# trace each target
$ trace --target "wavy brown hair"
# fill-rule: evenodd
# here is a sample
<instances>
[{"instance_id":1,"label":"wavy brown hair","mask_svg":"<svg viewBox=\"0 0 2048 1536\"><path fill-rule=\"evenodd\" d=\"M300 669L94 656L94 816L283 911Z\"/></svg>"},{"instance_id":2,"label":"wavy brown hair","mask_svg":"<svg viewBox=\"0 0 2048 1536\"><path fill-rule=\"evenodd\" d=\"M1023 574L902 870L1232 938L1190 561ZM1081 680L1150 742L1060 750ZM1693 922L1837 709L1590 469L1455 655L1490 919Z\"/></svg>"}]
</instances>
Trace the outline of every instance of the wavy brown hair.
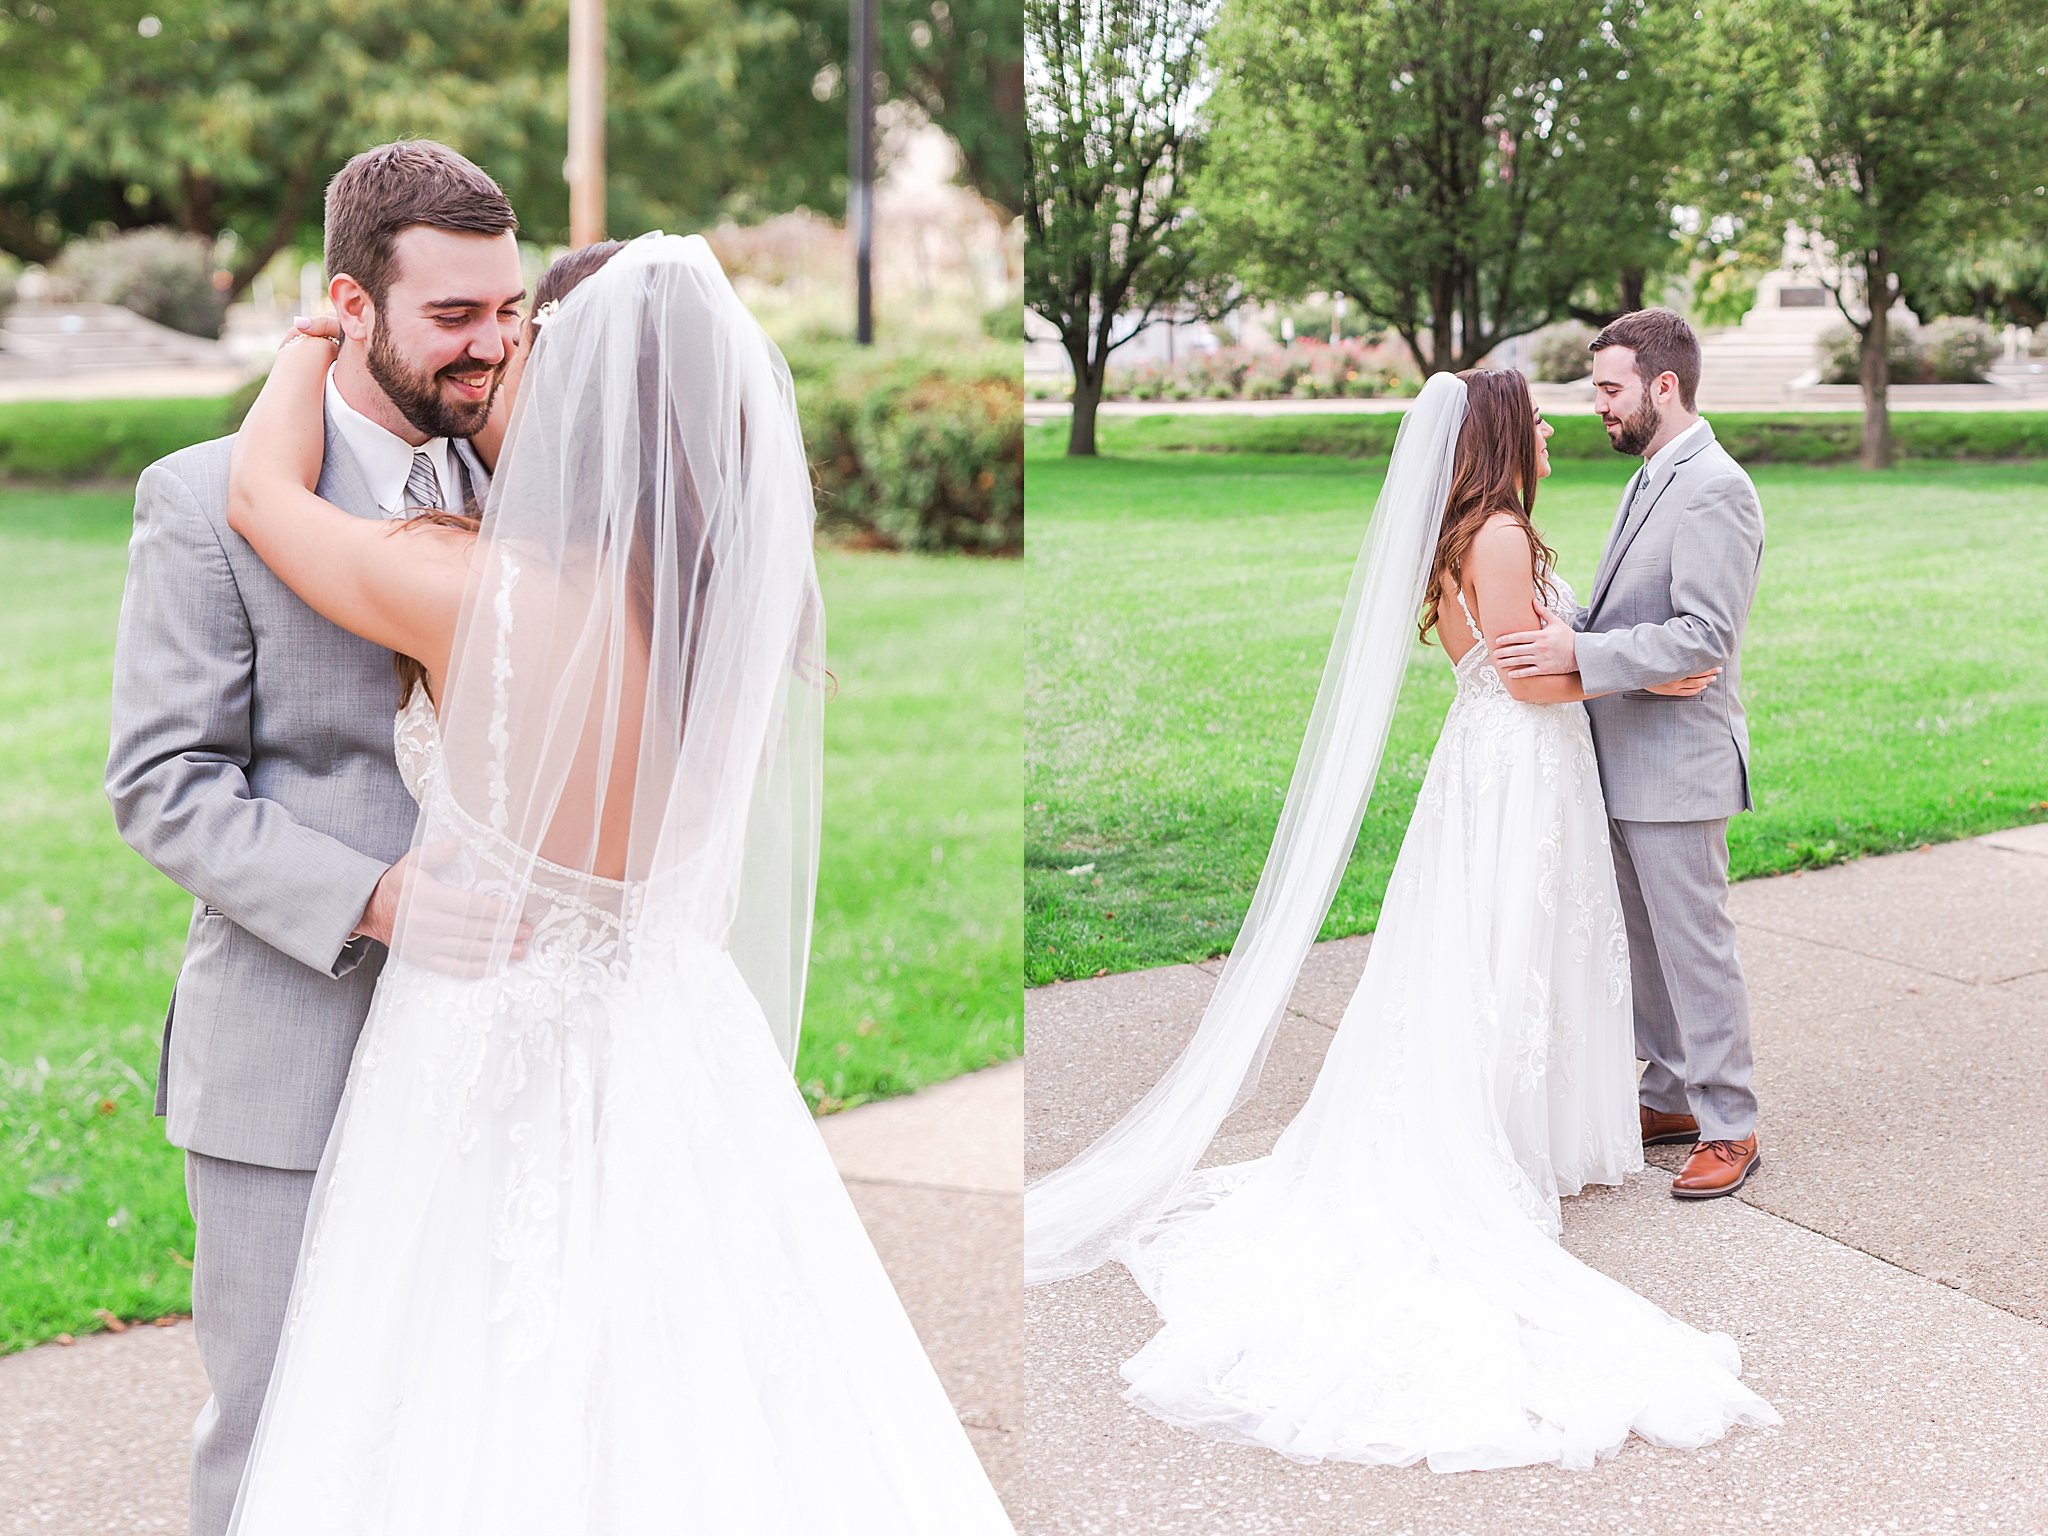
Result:
<instances>
[{"instance_id":1,"label":"wavy brown hair","mask_svg":"<svg viewBox=\"0 0 2048 1536\"><path fill-rule=\"evenodd\" d=\"M1450 487L1419 626L1419 634L1426 644L1438 624L1440 595L1445 576L1461 587L1463 562L1480 528L1497 512L1514 514L1530 543L1532 582L1546 588L1557 557L1535 529L1531 516L1538 484L1539 446L1532 401L1524 375L1513 369L1471 369L1457 375L1467 386L1467 409L1457 442Z\"/></svg>"},{"instance_id":2,"label":"wavy brown hair","mask_svg":"<svg viewBox=\"0 0 2048 1536\"><path fill-rule=\"evenodd\" d=\"M604 266L623 246L623 242L607 239L571 252L553 262L538 281L521 335L521 350L530 351L539 331L533 318L543 304L559 300ZM403 529L424 526L454 527L475 534L481 530L483 508L473 499L461 510L433 508L417 511L398 526ZM410 697L415 687L426 684L426 668L414 658L400 654L394 658L402 703Z\"/></svg>"}]
</instances>

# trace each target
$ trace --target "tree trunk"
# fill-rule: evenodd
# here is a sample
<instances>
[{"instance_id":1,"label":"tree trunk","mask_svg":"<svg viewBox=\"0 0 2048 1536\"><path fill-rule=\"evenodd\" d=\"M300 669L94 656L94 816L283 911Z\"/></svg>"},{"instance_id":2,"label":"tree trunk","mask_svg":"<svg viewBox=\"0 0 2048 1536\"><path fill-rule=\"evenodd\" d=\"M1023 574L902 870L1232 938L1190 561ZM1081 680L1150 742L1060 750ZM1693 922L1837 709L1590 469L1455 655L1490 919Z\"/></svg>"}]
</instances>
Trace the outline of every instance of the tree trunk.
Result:
<instances>
[{"instance_id":1,"label":"tree trunk","mask_svg":"<svg viewBox=\"0 0 2048 1536\"><path fill-rule=\"evenodd\" d=\"M243 298L256 277L294 235L304 214L312 178L304 171L295 171L287 181L278 212L265 239L247 251L232 273L227 302L234 303Z\"/></svg>"},{"instance_id":2,"label":"tree trunk","mask_svg":"<svg viewBox=\"0 0 2048 1536\"><path fill-rule=\"evenodd\" d=\"M1645 283L1645 273L1641 267L1623 269L1619 275L1619 306L1622 313L1631 313L1642 309Z\"/></svg>"},{"instance_id":3,"label":"tree trunk","mask_svg":"<svg viewBox=\"0 0 2048 1536\"><path fill-rule=\"evenodd\" d=\"M1860 378L1864 406L1860 458L1861 466L1868 471L1889 468L1893 457L1887 398L1889 379L1888 333L1890 298L1890 276L1883 251L1868 253L1865 272L1866 297L1871 317L1861 339Z\"/></svg>"},{"instance_id":4,"label":"tree trunk","mask_svg":"<svg viewBox=\"0 0 2048 1536\"><path fill-rule=\"evenodd\" d=\"M1424 369L1425 374L1453 370L1455 366L1455 341L1454 330L1457 299L1453 278L1449 272L1436 272L1431 277L1431 355Z\"/></svg>"},{"instance_id":5,"label":"tree trunk","mask_svg":"<svg viewBox=\"0 0 2048 1536\"><path fill-rule=\"evenodd\" d=\"M1099 369L1091 365L1085 332L1077 344L1069 339L1067 349L1074 376L1069 439L1067 456L1097 456L1096 421L1106 366Z\"/></svg>"}]
</instances>

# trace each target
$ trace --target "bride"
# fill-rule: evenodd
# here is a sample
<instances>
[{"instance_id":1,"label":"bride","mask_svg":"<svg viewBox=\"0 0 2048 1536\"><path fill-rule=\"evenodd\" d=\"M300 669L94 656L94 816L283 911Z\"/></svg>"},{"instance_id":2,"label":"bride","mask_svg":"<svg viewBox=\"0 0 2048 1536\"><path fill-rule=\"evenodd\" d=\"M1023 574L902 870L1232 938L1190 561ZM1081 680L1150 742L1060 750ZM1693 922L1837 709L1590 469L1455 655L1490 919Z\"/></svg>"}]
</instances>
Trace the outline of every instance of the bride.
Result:
<instances>
[{"instance_id":1,"label":"bride","mask_svg":"<svg viewBox=\"0 0 2048 1536\"><path fill-rule=\"evenodd\" d=\"M395 724L399 765L420 806L413 877L317 1182L284 1337L231 1529L242 1536L623 1536L688 1529L758 1533L1007 1533L1011 1529L840 1183L790 1075L814 890L823 658L810 485L787 372L701 240L648 236L574 267L581 286L535 313L516 407L481 523L451 516L395 528L350 516L316 497L327 343L288 342L234 449L229 521L309 606L402 656L412 682ZM457 975L448 938L484 928L490 962Z\"/></svg>"},{"instance_id":2,"label":"bride","mask_svg":"<svg viewBox=\"0 0 2048 1536\"><path fill-rule=\"evenodd\" d=\"M1660 1446L1694 1447L1779 1416L1742 1382L1734 1341L1696 1331L1568 1255L1559 1244L1559 1198L1641 1169L1626 943L1594 753L1577 676L1505 680L1489 661L1489 638L1536 627L1538 605L1569 617L1572 601L1529 517L1551 434L1516 371L1433 376L1403 420L1270 854L1250 910L1195 1037L1159 1084L1088 1150L1026 1190L1026 1281L1054 1282L1113 1260L1124 1263L1159 1311L1161 1329L1123 1369L1129 1401L1170 1423L1293 1456L1462 1470L1544 1463L1587 1468L1636 1434ZM1267 1156L1230 1166L1196 1167L1224 1116L1246 1099L1359 830L1413 642L1417 610L1451 657L1457 687L1393 872L1368 961L1308 1100ZM1684 698L1709 685L1705 673L1657 689Z\"/></svg>"}]
</instances>

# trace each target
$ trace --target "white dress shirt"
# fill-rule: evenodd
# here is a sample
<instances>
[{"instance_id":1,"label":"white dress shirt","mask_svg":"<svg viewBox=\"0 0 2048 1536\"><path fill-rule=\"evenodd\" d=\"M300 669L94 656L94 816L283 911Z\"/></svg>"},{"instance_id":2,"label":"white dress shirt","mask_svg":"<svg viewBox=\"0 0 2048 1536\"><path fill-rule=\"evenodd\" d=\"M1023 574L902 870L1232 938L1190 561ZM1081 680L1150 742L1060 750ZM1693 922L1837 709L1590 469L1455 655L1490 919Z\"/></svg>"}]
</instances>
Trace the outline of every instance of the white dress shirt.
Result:
<instances>
[{"instance_id":1,"label":"white dress shirt","mask_svg":"<svg viewBox=\"0 0 2048 1536\"><path fill-rule=\"evenodd\" d=\"M342 397L331 370L326 381L326 402L343 440L359 464L372 497L387 517L398 515L406 506L405 491L415 451L427 452L440 485L444 506L458 511L460 483L454 473L454 447L447 437L435 437L416 447L356 410Z\"/></svg>"}]
</instances>

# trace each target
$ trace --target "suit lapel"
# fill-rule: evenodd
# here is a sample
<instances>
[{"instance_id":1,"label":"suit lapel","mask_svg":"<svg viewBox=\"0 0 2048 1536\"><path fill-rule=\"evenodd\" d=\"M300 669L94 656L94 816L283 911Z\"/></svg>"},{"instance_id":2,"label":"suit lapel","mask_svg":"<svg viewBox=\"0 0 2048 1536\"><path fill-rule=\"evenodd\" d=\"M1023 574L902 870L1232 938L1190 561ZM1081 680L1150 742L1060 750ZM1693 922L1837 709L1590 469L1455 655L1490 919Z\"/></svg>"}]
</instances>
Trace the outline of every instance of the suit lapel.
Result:
<instances>
[{"instance_id":1,"label":"suit lapel","mask_svg":"<svg viewBox=\"0 0 2048 1536\"><path fill-rule=\"evenodd\" d=\"M1588 608L1589 612L1598 608L1628 550L1683 467L1714 442L1711 424L1701 423L1704 429L1690 449L1680 458L1673 461L1637 497L1635 506L1624 524L1610 541L1608 556L1603 562Z\"/></svg>"},{"instance_id":2,"label":"suit lapel","mask_svg":"<svg viewBox=\"0 0 2048 1536\"><path fill-rule=\"evenodd\" d=\"M321 497L355 516L381 520L384 514L371 495L360 466L330 413L325 415L325 442L322 468L316 491Z\"/></svg>"}]
</instances>

